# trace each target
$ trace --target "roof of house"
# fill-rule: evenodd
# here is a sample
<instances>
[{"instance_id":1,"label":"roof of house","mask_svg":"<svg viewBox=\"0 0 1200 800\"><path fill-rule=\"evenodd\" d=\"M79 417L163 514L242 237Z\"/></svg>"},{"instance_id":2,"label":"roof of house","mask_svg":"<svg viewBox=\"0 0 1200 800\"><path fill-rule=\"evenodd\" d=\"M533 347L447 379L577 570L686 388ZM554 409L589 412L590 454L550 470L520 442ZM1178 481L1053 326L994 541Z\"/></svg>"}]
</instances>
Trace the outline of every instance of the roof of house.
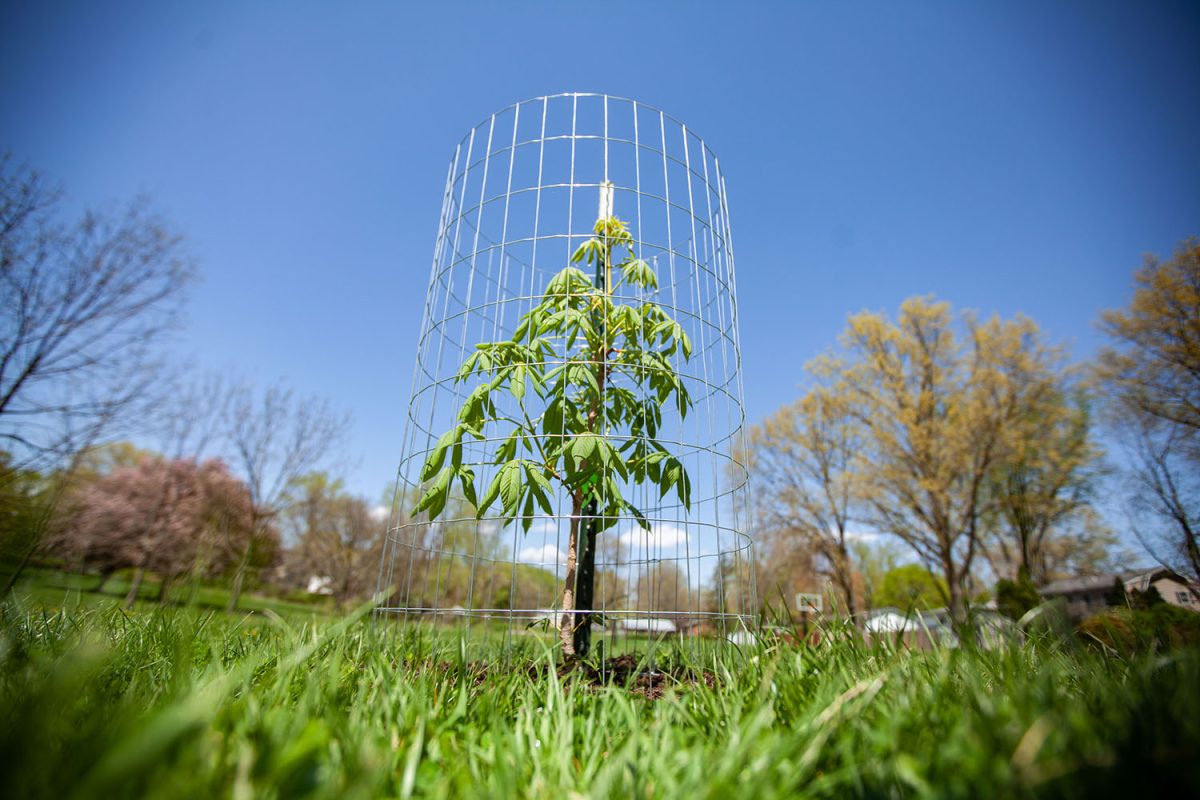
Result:
<instances>
[{"instance_id":1,"label":"roof of house","mask_svg":"<svg viewBox=\"0 0 1200 800\"><path fill-rule=\"evenodd\" d=\"M1058 595L1110 590L1113 586L1115 579L1120 579L1127 590L1144 591L1157 580L1163 577L1172 578L1184 583L1188 582L1167 568L1160 567L1117 575L1113 574L1070 578L1054 581L1040 588L1039 593L1043 595Z\"/></svg>"},{"instance_id":2,"label":"roof of house","mask_svg":"<svg viewBox=\"0 0 1200 800\"><path fill-rule=\"evenodd\" d=\"M1114 575L1099 575L1064 579L1051 582L1040 588L1039 593L1043 595L1060 595L1111 589L1114 583Z\"/></svg>"}]
</instances>

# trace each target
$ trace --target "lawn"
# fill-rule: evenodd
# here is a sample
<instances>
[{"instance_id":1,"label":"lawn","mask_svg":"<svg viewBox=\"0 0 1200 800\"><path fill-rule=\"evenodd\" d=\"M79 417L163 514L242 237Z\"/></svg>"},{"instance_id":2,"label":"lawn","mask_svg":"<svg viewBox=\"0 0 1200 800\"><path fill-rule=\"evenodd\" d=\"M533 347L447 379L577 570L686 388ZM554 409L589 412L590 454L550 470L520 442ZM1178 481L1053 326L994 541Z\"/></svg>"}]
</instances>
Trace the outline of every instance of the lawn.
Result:
<instances>
[{"instance_id":1,"label":"lawn","mask_svg":"<svg viewBox=\"0 0 1200 800\"><path fill-rule=\"evenodd\" d=\"M739 798L929 796L959 797L1143 795L1158 787L1200 793L1200 652L1193 648L1123 660L1070 639L1044 638L1000 650L946 649L923 652L866 647L834 630L819 647L769 643L751 648L658 648L656 665L666 681L653 693L641 682L600 685L582 670L561 676L537 637L518 637L511 652L490 644L489 663L471 662L454 637L374 626L364 612L339 620L288 621L274 612L237 617L185 608L121 610L111 603L51 611L12 601L4 604L0 648L0 753L7 797L579 797Z\"/></svg>"},{"instance_id":2,"label":"lawn","mask_svg":"<svg viewBox=\"0 0 1200 800\"><path fill-rule=\"evenodd\" d=\"M25 569L15 589L15 596L26 605L33 607L76 610L82 608L111 606L115 602L123 602L131 586L130 570L123 570L101 583L99 576L36 566ZM332 609L330 598L321 598L316 602L303 603L255 594L247 593L240 598L238 610L258 612L270 610L291 620L302 620L313 616L328 617ZM202 610L223 610L227 606L229 591L226 586L180 581L168 588L167 603ZM149 573L140 585L135 606L139 610L151 610L158 607L159 578Z\"/></svg>"}]
</instances>

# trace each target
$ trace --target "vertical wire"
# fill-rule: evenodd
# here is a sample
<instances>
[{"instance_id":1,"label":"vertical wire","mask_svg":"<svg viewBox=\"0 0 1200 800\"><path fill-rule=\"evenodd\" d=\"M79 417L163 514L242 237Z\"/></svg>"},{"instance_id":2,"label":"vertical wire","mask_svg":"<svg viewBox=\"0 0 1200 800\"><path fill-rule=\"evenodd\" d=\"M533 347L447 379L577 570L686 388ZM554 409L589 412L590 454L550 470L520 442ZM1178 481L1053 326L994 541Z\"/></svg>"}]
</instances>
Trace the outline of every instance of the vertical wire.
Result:
<instances>
[{"instance_id":1,"label":"vertical wire","mask_svg":"<svg viewBox=\"0 0 1200 800\"><path fill-rule=\"evenodd\" d=\"M475 233L472 246L459 353L457 364L461 364L465 358L466 346L474 301L473 288L478 268L479 243L480 231L483 226L487 183L490 164L491 148L495 124L495 114L490 118L483 162L483 171L480 183L479 201L475 224ZM474 608L474 584L478 558L479 520L474 520L472 543L469 559L469 570L466 603L466 631L469 638L471 624ZM490 278L490 258L489 260L489 280ZM468 559L464 552L464 562Z\"/></svg>"},{"instance_id":2,"label":"vertical wire","mask_svg":"<svg viewBox=\"0 0 1200 800\"><path fill-rule=\"evenodd\" d=\"M469 139L467 154L465 159L452 254L455 259L447 270L447 284L446 303L443 308L442 328L437 359L434 366L435 386L430 414L431 418L430 428L432 432L437 399L441 389L440 380L446 335L445 326L447 318L447 311L454 281L454 268L460 248L460 243L464 217L468 212L465 206L465 196L468 183L474 144L477 128L472 128ZM445 522L435 523L440 541L437 551L437 564L435 573L434 606L439 609L444 607L441 591L441 580L442 566L446 553L446 529ZM456 402L460 400L458 386L453 386L452 393ZM451 558L451 570L453 567L453 558Z\"/></svg>"},{"instance_id":3,"label":"vertical wire","mask_svg":"<svg viewBox=\"0 0 1200 800\"><path fill-rule=\"evenodd\" d=\"M704 340L704 330L706 326L703 303L699 300L700 290L701 270L698 263L695 208L693 197L690 152L687 127L682 125L680 129L684 147L684 162L687 185L688 205L691 234L689 245L692 255L694 282L697 300L697 313L700 317L699 324L701 347L702 366L707 395L706 400L709 435L709 449L713 448L715 440L712 416L712 400L713 394ZM687 570L687 582L689 594L691 590L691 557L690 550L691 526L686 526L684 539ZM717 470L712 468L713 453L708 454L710 470L713 476L714 509L717 503L718 488L717 483ZM697 606L692 613L699 612ZM701 476L697 475L697 485ZM693 606L689 600L689 607ZM717 519L719 525L719 513Z\"/></svg>"},{"instance_id":4,"label":"vertical wire","mask_svg":"<svg viewBox=\"0 0 1200 800\"><path fill-rule=\"evenodd\" d=\"M422 335L429 325L440 257L447 231L449 204L453 189L453 179L459 150L456 146L455 154L449 165L432 261L428 286L419 330ZM401 482L405 483L404 492L408 490L408 479L405 475L406 460L403 456L398 469L387 533L385 537L385 557L381 563L381 572L383 563L388 563L387 585L390 589L394 577L395 561L399 541L398 536L402 511L399 507L405 503L405 497L401 492ZM408 438L414 437L412 404L419 371L421 343L418 343L417 354L410 383L410 403L401 440L402 447L408 448L405 452L412 454L412 445ZM405 585L406 593L405 598L404 625L407 624L411 592L411 577L413 561L415 557L415 539L419 525L410 520L408 524L411 529L410 536L408 573ZM386 558L386 550L393 539L391 530L394 519L397 524L395 545L391 549L391 559ZM380 585L376 588L379 593L385 589L381 574Z\"/></svg>"},{"instance_id":5,"label":"vertical wire","mask_svg":"<svg viewBox=\"0 0 1200 800\"><path fill-rule=\"evenodd\" d=\"M427 440L432 431L436 408L436 399L439 388L437 381L437 372L441 357L441 348L444 343L444 323L450 298L452 294L449 274L458 252L458 239L461 227L462 202L461 189L458 204L454 206L453 187L451 188L447 213L452 214L455 233L454 244L450 244L447 227L447 236L443 238L437 285L446 287L443 295L442 310L435 323L432 319L424 344L427 358L433 347L433 331L437 331L438 354L431 366L423 359L418 359L431 381L429 420L425 432ZM422 548L430 565L434 563L436 536L439 530L435 523L427 520L422 527L426 547ZM424 570L421 595L427 595L429 582L429 568ZM457 176L459 156L463 154L461 141L455 151L454 171ZM464 172L461 177L465 190L466 170L469 166L469 153L463 161ZM434 607L439 599L436 592L430 602ZM431 310L436 304L436 297L431 297ZM411 446L415 452L415 429ZM447 226L451 223L448 215Z\"/></svg>"},{"instance_id":6,"label":"vertical wire","mask_svg":"<svg viewBox=\"0 0 1200 800\"><path fill-rule=\"evenodd\" d=\"M510 156L505 195L504 212L501 235L501 267L500 288L497 293L499 302L501 292L507 283L507 269L506 253L508 242L508 232L510 205L512 193L512 185L520 112L522 104L518 103L514 109L513 128L510 146ZM506 631L504 641L504 646L506 663L512 643L514 596L517 577L517 538L514 530ZM498 336L499 314L497 313L493 334L493 341ZM518 291L518 302L521 293Z\"/></svg>"},{"instance_id":7,"label":"vertical wire","mask_svg":"<svg viewBox=\"0 0 1200 800\"><path fill-rule=\"evenodd\" d=\"M643 243L645 234L643 227L640 145L638 114L638 105L635 100L632 104L634 139L635 187L637 234L635 241L637 248L637 256L640 260L645 256ZM629 609L628 594L635 589L633 570L634 555L633 550L635 531L643 530L638 525L629 531L630 548L626 574L626 611L636 611L636 607ZM643 508L649 508L645 501L649 495L647 488L643 485L639 498ZM644 368L637 373L639 388L645 379L645 372ZM618 561L620 556L620 540L617 544ZM614 628L614 647L618 644ZM619 578L620 571L618 563L616 571ZM623 640L628 643L628 635ZM632 618L637 619L635 614Z\"/></svg>"},{"instance_id":8,"label":"vertical wire","mask_svg":"<svg viewBox=\"0 0 1200 800\"><path fill-rule=\"evenodd\" d=\"M677 298L677 280L675 268L675 255L671 217L670 182L665 127L665 114L659 110L659 119L661 150L663 167L664 209L666 219L667 257L670 276L670 305L672 318L678 321L679 313ZM662 545L662 532L661 525L658 534L658 543L654 545L656 574L651 590L653 594L658 594L663 577L663 571L661 567ZM677 527L683 524L686 538L686 520L679 519L683 512L681 504L674 504ZM679 421L679 437L681 444L686 438L682 416ZM677 374L681 372L678 367L679 358L678 351L675 357L675 366ZM681 465L683 456L681 452L679 457ZM676 446L682 448L682 444Z\"/></svg>"},{"instance_id":9,"label":"vertical wire","mask_svg":"<svg viewBox=\"0 0 1200 800\"><path fill-rule=\"evenodd\" d=\"M706 258L711 259L714 273L720 275L725 265L716 240L715 223L712 207L712 198L713 190L709 175L708 158L711 152L701 140L700 154L703 171L705 206L707 221L707 231L706 246L709 252ZM724 305L718 301L718 315L721 325L720 333L722 358L723 386L727 386L732 377L729 373L730 363L726 347L729 334L724 316ZM720 496L714 502L715 532L718 553L720 549L720 539L724 531L721 521ZM733 425L729 414L730 404L727 399L724 403L726 410L726 426ZM735 488L730 491L731 504L736 505L736 493L740 490ZM723 578L718 569L716 580L720 582ZM730 431L736 435L736 427ZM738 398L739 405L742 398Z\"/></svg>"},{"instance_id":10,"label":"vertical wire","mask_svg":"<svg viewBox=\"0 0 1200 800\"><path fill-rule=\"evenodd\" d=\"M744 403L744 375L741 364L741 353L740 320L737 312L736 299L737 295L735 257L725 178L719 167L719 163L714 157L714 164L718 173L725 231L726 262L730 285L732 329L735 339L735 352L737 356L736 371L740 419L738 430L744 431L745 420ZM743 612L751 616L751 624L756 613L758 603L755 571L753 560L753 541L748 535L740 534L746 541L747 550L749 607ZM753 499L752 490L747 480L744 500L748 511Z\"/></svg>"},{"instance_id":11,"label":"vertical wire","mask_svg":"<svg viewBox=\"0 0 1200 800\"><path fill-rule=\"evenodd\" d=\"M539 154L535 200L534 226L531 258L529 268L530 287L528 292L533 295L537 269L537 251L541 236L540 229L541 201L544 178L544 161L549 98L543 98L543 105L539 139ZM558 586L558 559L557 552L560 535L561 504L559 506L555 521L555 592ZM546 548L548 542L549 526L545 526L542 533L542 547L540 553L544 563ZM541 608L541 592L539 587L536 608ZM555 598L551 597L547 605L553 606ZM518 534L514 530L514 549ZM551 611L550 619L555 619L556 615Z\"/></svg>"}]
</instances>

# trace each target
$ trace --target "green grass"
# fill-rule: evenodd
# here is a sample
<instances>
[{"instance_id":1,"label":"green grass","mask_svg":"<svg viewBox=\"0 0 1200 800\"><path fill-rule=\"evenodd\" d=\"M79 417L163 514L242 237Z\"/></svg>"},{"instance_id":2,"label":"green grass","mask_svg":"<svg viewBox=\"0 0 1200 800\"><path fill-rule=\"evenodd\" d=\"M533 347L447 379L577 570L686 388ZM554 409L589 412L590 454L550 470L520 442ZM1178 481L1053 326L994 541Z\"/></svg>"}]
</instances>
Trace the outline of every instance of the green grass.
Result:
<instances>
[{"instance_id":1,"label":"green grass","mask_svg":"<svg viewBox=\"0 0 1200 800\"><path fill-rule=\"evenodd\" d=\"M130 569L111 576L99 589L100 577L59 570L48 567L28 567L15 588L16 597L30 607L76 610L93 607L104 608L123 603L132 583ZM314 615L326 617L332 612L329 602L301 603L247 592L240 598L238 610L260 612L269 610L291 620L306 619ZM194 587L188 581L178 581L168 589L168 604L187 606L201 610L224 610L230 596L226 586L204 584ZM140 585L135 609L148 612L157 608L160 583L156 576L148 574Z\"/></svg>"},{"instance_id":2,"label":"green grass","mask_svg":"<svg viewBox=\"0 0 1200 800\"><path fill-rule=\"evenodd\" d=\"M913 652L866 648L844 637L814 648L771 645L748 652L713 648L705 655L661 648L659 661L712 672L716 684L682 682L654 701L623 686L594 686L547 670L549 654L534 638L521 639L506 668L500 656L484 675L452 640L384 631L363 619L290 623L275 615L235 618L181 608L125 613L115 607L49 611L11 602L4 605L0 643L0 773L5 797L576 797L979 797L1144 795L1161 786L1195 797L1200 787L1200 652L1192 648L1125 661L1068 641L1039 641L998 651L952 650Z\"/></svg>"}]
</instances>

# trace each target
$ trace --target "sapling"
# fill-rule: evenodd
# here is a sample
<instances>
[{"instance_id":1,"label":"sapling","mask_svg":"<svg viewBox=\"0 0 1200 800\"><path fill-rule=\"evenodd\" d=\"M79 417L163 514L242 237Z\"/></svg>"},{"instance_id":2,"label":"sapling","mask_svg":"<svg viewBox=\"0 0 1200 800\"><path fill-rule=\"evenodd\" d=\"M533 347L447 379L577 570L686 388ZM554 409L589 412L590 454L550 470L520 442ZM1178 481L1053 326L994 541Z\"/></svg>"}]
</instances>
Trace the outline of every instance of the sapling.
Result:
<instances>
[{"instance_id":1,"label":"sapling","mask_svg":"<svg viewBox=\"0 0 1200 800\"><path fill-rule=\"evenodd\" d=\"M510 339L478 344L460 367L455 382L477 382L458 410L455 424L437 440L419 475L426 487L414 509L435 519L442 513L456 481L480 518L499 500L502 525L518 521L527 533L539 512L553 517L553 500L559 490L570 500L571 513L558 628L564 656L586 656L590 647L596 537L629 516L648 532L652 521L625 496L635 485L657 486L660 500L673 490L681 505L690 510L690 480L682 462L658 440L668 402L685 418L692 402L683 380L671 362L677 356L689 360L693 347L681 325L652 299L659 286L654 267L635 255L629 226L602 208L591 237L573 252L569 265L550 278L539 303L521 317ZM488 462L498 468L481 497L477 491L474 465L463 460L464 442L488 438L500 442ZM593 279L576 265L593 266Z\"/></svg>"}]
</instances>

